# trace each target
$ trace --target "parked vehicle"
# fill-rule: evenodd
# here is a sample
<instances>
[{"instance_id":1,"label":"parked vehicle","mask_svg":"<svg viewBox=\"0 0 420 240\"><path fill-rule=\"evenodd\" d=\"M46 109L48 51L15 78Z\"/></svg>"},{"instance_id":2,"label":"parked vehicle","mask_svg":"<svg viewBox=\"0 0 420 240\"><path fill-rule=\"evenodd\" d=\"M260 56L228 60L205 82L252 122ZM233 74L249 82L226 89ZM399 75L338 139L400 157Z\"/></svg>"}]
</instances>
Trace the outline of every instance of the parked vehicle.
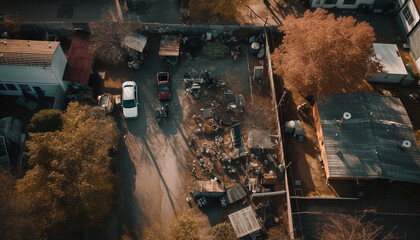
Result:
<instances>
[{"instance_id":1,"label":"parked vehicle","mask_svg":"<svg viewBox=\"0 0 420 240\"><path fill-rule=\"evenodd\" d=\"M168 72L159 72L156 77L157 81L157 89L158 99L161 101L167 101L171 99L171 92L170 77Z\"/></svg>"},{"instance_id":2,"label":"parked vehicle","mask_svg":"<svg viewBox=\"0 0 420 240\"><path fill-rule=\"evenodd\" d=\"M108 93L101 94L103 95L98 96L98 102L99 106L103 107L106 113L110 113L113 111L115 104L115 100L112 95Z\"/></svg>"},{"instance_id":3,"label":"parked vehicle","mask_svg":"<svg viewBox=\"0 0 420 240\"><path fill-rule=\"evenodd\" d=\"M137 118L138 116L138 99L137 86L135 82L133 81L127 81L122 84L122 102L123 114L125 118Z\"/></svg>"}]
</instances>

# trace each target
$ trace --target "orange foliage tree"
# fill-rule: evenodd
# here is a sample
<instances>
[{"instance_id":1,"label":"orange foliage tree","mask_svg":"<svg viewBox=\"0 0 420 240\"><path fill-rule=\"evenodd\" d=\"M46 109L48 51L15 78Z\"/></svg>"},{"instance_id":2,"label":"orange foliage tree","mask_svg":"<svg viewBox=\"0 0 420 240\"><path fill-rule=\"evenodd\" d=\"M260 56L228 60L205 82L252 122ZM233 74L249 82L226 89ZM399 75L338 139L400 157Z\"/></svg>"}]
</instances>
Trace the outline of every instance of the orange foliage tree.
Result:
<instances>
[{"instance_id":1,"label":"orange foliage tree","mask_svg":"<svg viewBox=\"0 0 420 240\"><path fill-rule=\"evenodd\" d=\"M303 94L319 96L344 92L365 90L367 85L365 78L381 68L374 54L372 45L375 40L375 35L372 27L366 22L358 22L352 17L340 17L336 18L323 9L318 9L313 12L307 10L303 17L298 19L289 17L284 21L284 25L278 28L285 34L281 45L272 54L274 73L282 78L287 89L295 88Z\"/></svg>"}]
</instances>

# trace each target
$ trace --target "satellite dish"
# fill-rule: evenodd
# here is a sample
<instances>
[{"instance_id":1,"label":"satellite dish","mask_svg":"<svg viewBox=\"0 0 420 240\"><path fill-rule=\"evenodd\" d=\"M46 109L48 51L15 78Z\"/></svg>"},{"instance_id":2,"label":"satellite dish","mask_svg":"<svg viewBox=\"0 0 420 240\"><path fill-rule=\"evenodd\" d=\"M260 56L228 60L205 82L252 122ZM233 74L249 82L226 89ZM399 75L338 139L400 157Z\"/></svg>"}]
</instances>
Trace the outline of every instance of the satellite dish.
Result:
<instances>
[{"instance_id":1,"label":"satellite dish","mask_svg":"<svg viewBox=\"0 0 420 240\"><path fill-rule=\"evenodd\" d=\"M411 146L411 142L409 140L405 140L402 142L402 146L406 148L412 147Z\"/></svg>"},{"instance_id":2,"label":"satellite dish","mask_svg":"<svg viewBox=\"0 0 420 240\"><path fill-rule=\"evenodd\" d=\"M343 115L343 117L345 120L349 120L351 118L351 114L349 112L345 112Z\"/></svg>"}]
</instances>

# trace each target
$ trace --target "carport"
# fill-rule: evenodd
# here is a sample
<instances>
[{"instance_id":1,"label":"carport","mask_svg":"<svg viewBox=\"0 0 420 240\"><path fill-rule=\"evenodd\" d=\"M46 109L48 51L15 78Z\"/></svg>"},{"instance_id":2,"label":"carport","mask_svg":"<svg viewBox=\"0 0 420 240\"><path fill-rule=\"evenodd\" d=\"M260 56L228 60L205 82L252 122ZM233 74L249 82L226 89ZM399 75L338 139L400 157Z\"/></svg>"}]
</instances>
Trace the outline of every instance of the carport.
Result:
<instances>
[{"instance_id":1,"label":"carport","mask_svg":"<svg viewBox=\"0 0 420 240\"><path fill-rule=\"evenodd\" d=\"M163 61L164 60L165 60L173 65L175 65L178 63L178 59L180 46L180 42L181 38L179 36L173 35L162 35L160 43L159 55Z\"/></svg>"}]
</instances>

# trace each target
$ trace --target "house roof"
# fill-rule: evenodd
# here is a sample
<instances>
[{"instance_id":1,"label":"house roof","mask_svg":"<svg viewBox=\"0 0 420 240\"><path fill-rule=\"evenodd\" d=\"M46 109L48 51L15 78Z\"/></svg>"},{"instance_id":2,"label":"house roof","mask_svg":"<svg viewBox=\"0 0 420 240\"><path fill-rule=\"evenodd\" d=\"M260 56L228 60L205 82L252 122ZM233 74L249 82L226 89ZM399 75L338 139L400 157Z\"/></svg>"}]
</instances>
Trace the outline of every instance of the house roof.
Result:
<instances>
[{"instance_id":1,"label":"house roof","mask_svg":"<svg viewBox=\"0 0 420 240\"><path fill-rule=\"evenodd\" d=\"M261 226L252 207L250 206L233 213L229 215L228 216L235 233L237 238L240 238L255 232L261 229Z\"/></svg>"},{"instance_id":2,"label":"house roof","mask_svg":"<svg viewBox=\"0 0 420 240\"><path fill-rule=\"evenodd\" d=\"M179 55L180 43L180 38L179 36L171 35L163 35L161 38L159 53L159 56L177 56Z\"/></svg>"},{"instance_id":3,"label":"house roof","mask_svg":"<svg viewBox=\"0 0 420 240\"><path fill-rule=\"evenodd\" d=\"M90 46L89 37L89 33L84 31L75 31L68 55L67 64L66 68L64 73L63 80L72 82L87 86L89 82L90 73L94 56L94 52Z\"/></svg>"},{"instance_id":4,"label":"house roof","mask_svg":"<svg viewBox=\"0 0 420 240\"><path fill-rule=\"evenodd\" d=\"M381 178L402 181L420 183L420 153L409 117L403 105L399 99L375 94L358 92L334 95L329 96L317 101L319 115L321 123L328 166L326 170L332 178ZM350 113L352 117L339 126L336 122L342 118L344 112ZM406 148L401 148L404 139L410 141L412 147Z\"/></svg>"},{"instance_id":5,"label":"house roof","mask_svg":"<svg viewBox=\"0 0 420 240\"><path fill-rule=\"evenodd\" d=\"M399 74L406 75L408 74L396 44L373 43L373 47L376 55L377 57L380 61L383 66L383 68L382 72L385 72L391 74Z\"/></svg>"},{"instance_id":6,"label":"house roof","mask_svg":"<svg viewBox=\"0 0 420 240\"><path fill-rule=\"evenodd\" d=\"M124 38L123 43L124 45L135 50L142 53L147 43L147 37L143 35L135 33L133 34L128 35Z\"/></svg>"},{"instance_id":7,"label":"house roof","mask_svg":"<svg viewBox=\"0 0 420 240\"><path fill-rule=\"evenodd\" d=\"M53 56L56 49L59 46L60 42L39 41L27 40L5 39L1 39L0 46L0 65L9 65L32 66L50 66L52 62Z\"/></svg>"}]
</instances>

